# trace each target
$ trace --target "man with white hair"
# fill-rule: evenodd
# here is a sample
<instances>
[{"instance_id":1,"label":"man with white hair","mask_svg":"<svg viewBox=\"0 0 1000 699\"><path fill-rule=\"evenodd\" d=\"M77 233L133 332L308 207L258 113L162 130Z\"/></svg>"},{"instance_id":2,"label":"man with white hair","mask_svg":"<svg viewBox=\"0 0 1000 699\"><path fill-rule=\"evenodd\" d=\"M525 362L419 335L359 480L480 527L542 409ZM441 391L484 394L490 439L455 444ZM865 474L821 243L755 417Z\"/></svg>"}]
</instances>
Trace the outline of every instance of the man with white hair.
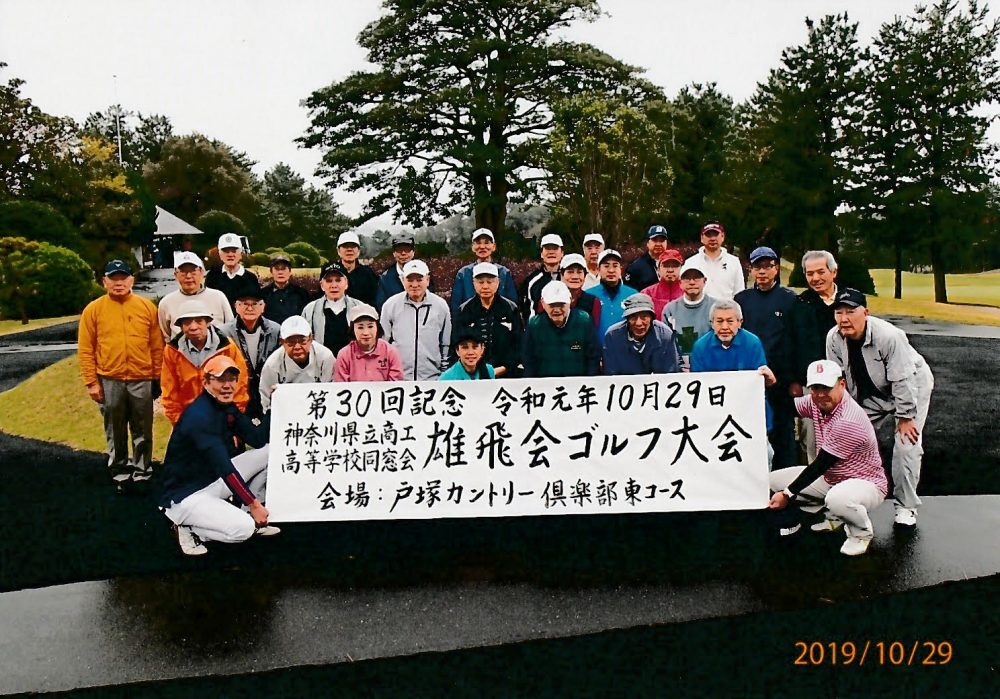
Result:
<instances>
[{"instance_id":1,"label":"man with white hair","mask_svg":"<svg viewBox=\"0 0 1000 699\"><path fill-rule=\"evenodd\" d=\"M268 357L261 370L259 395L262 412L268 413L273 393L277 386L290 383L323 383L333 381L335 358L332 352L321 344L314 341L310 324L306 319L300 316L291 316L281 323L279 334L281 346Z\"/></svg>"},{"instance_id":2,"label":"man with white hair","mask_svg":"<svg viewBox=\"0 0 1000 699\"><path fill-rule=\"evenodd\" d=\"M600 348L593 323L585 312L572 308L570 291L562 281L548 282L541 291L541 299L544 312L534 316L527 325L522 346L522 360L525 377L593 376L599 374Z\"/></svg>"},{"instance_id":3,"label":"man with white hair","mask_svg":"<svg viewBox=\"0 0 1000 699\"><path fill-rule=\"evenodd\" d=\"M380 321L387 341L399 351L406 380L435 380L448 367L448 356L451 343L451 314L447 303L439 296L428 290L429 280L429 269L422 260L412 260L403 267L405 291L389 298L383 306Z\"/></svg>"},{"instance_id":4,"label":"man with white hair","mask_svg":"<svg viewBox=\"0 0 1000 699\"><path fill-rule=\"evenodd\" d=\"M234 233L225 233L218 239L218 252L223 265L221 269L214 269L208 272L205 279L205 283L207 287L221 291L229 301L231 308L235 310L235 305L240 295L246 292L254 292L260 289L259 279L253 273L245 269L241 262L243 250L243 243L240 237Z\"/></svg>"},{"instance_id":5,"label":"man with white hair","mask_svg":"<svg viewBox=\"0 0 1000 699\"><path fill-rule=\"evenodd\" d=\"M177 252L174 257L174 274L178 284L178 289L169 293L161 299L157 307L158 322L164 340L169 341L177 331L174 325L174 319L179 308L190 300L197 300L208 310L213 323L219 326L234 320L235 316L233 308L228 299L221 291L203 286L205 271L201 258L194 252Z\"/></svg>"},{"instance_id":6,"label":"man with white hair","mask_svg":"<svg viewBox=\"0 0 1000 699\"><path fill-rule=\"evenodd\" d=\"M810 394L794 399L799 416L810 418L816 426L818 455L808 466L795 466L774 471L770 475L770 489L774 493L768 505L771 510L784 510L791 502L806 507L826 507L826 520L812 526L814 532L832 532L843 526L848 537L840 550L844 555L855 556L866 553L874 534L869 512L882 503L887 493L887 481L882 465L875 433L865 413L848 392L841 367L833 361L819 360L808 365L806 382ZM802 527L798 522L781 530L783 535L792 534Z\"/></svg>"},{"instance_id":7,"label":"man with white hair","mask_svg":"<svg viewBox=\"0 0 1000 699\"><path fill-rule=\"evenodd\" d=\"M471 249L476 259L460 268L453 283L450 305L453 322L459 312L460 307L467 301L476 296L473 270L476 265L482 263L492 263L497 267L499 284L498 295L517 304L518 300L518 292L512 274L508 268L495 262L493 258L497 248L493 232L487 228L478 228L471 233Z\"/></svg>"},{"instance_id":8,"label":"man with white hair","mask_svg":"<svg viewBox=\"0 0 1000 699\"><path fill-rule=\"evenodd\" d=\"M258 427L234 405L242 368L228 356L216 355L201 368L202 391L180 416L168 444L164 461L163 491L159 503L161 509L171 522L183 555L195 556L207 553L204 541L233 543L245 541L255 534L269 536L280 533L279 529L268 524L269 513L263 503L267 472L269 422L266 418ZM258 448L240 454L238 445L244 442Z\"/></svg>"}]
</instances>

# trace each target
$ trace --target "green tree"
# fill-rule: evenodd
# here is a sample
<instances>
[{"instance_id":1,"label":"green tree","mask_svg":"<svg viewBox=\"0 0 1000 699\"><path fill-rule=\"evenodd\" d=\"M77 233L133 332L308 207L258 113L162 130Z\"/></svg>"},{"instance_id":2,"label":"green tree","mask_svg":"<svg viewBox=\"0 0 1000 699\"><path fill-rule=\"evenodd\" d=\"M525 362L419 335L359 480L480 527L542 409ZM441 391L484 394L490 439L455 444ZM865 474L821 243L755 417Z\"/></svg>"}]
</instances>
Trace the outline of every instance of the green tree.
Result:
<instances>
[{"instance_id":1,"label":"green tree","mask_svg":"<svg viewBox=\"0 0 1000 699\"><path fill-rule=\"evenodd\" d=\"M870 185L869 203L875 214L885 219L889 240L898 241L906 231L919 248L926 251L933 269L936 302L947 303L946 275L984 234L992 213L988 187L997 167L997 147L986 140L986 131L992 118L982 112L982 108L1000 99L1000 63L996 56L1000 27L1000 20L988 22L988 9L971 0L963 12L955 0L942 0L928 8L918 7L913 17L883 28L874 78L882 93L891 92L897 100L874 114L872 129L876 137L869 143L869 160L887 163ZM876 198L887 202L880 208Z\"/></svg>"},{"instance_id":2,"label":"green tree","mask_svg":"<svg viewBox=\"0 0 1000 699\"><path fill-rule=\"evenodd\" d=\"M203 213L215 209L227 212L245 221L253 219L259 210L259 202L255 192L255 183L251 168L252 164L243 153L237 152L225 144L198 134L170 138L163 145L159 161L147 163L143 168L143 176L157 204L185 220L194 221Z\"/></svg>"},{"instance_id":3,"label":"green tree","mask_svg":"<svg viewBox=\"0 0 1000 699\"><path fill-rule=\"evenodd\" d=\"M37 242L45 242L58 246L74 249L80 249L82 242L81 236L68 219L49 205L38 202L23 200L13 200L0 204L0 237L18 237Z\"/></svg>"},{"instance_id":4,"label":"green tree","mask_svg":"<svg viewBox=\"0 0 1000 699\"><path fill-rule=\"evenodd\" d=\"M214 246L217 238L226 233L235 233L242 236L247 234L246 226L242 220L224 211L212 210L204 213L195 220L193 225L204 233L211 241L210 247Z\"/></svg>"},{"instance_id":5,"label":"green tree","mask_svg":"<svg viewBox=\"0 0 1000 699\"><path fill-rule=\"evenodd\" d=\"M650 89L636 80L636 70L589 46L554 38L576 20L594 20L600 11L595 0L423 0L384 0L385 14L367 26L357 40L377 69L357 72L341 81L314 92L306 101L312 123L300 143L324 151L317 173L332 184L353 191L376 191L356 223L388 212L409 225L420 226L458 212L474 212L477 226L486 226L498 233L504 231L508 203L534 195L543 176L538 170L542 154L541 141L552 125L551 105L559 99L586 91L606 92Z\"/></svg>"},{"instance_id":6,"label":"green tree","mask_svg":"<svg viewBox=\"0 0 1000 699\"><path fill-rule=\"evenodd\" d=\"M15 198L43 199L36 194L63 180L67 166L73 166L73 152L79 144L72 119L58 118L44 113L27 98L21 96L20 91L25 81L11 77L6 83L0 83L0 200ZM7 67L7 63L0 62L0 72Z\"/></svg>"},{"instance_id":7,"label":"green tree","mask_svg":"<svg viewBox=\"0 0 1000 699\"><path fill-rule=\"evenodd\" d=\"M334 250L337 236L350 227L350 220L340 212L338 206L329 192L306 184L305 178L294 172L288 164L280 163L264 174L260 195L262 205L261 222L256 229L262 245L283 245L296 241L308 243L328 255Z\"/></svg>"},{"instance_id":8,"label":"green tree","mask_svg":"<svg viewBox=\"0 0 1000 699\"><path fill-rule=\"evenodd\" d=\"M661 126L668 139L668 155L673 176L668 195L670 213L664 222L674 240L697 240L701 225L709 218L715 218L722 174L727 170L726 146L733 128L734 106L731 98L719 92L715 83L703 84L695 83L682 89L673 102L674 108L665 112L665 122Z\"/></svg>"},{"instance_id":9,"label":"green tree","mask_svg":"<svg viewBox=\"0 0 1000 699\"><path fill-rule=\"evenodd\" d=\"M82 128L83 132L99 136L117 146L119 133L121 137L121 147L123 164L126 168L140 172L146 163L159 160L163 145L173 136L173 127L168 117L155 114L146 116L139 112L123 109L121 105L111 105L105 110L91 113L86 119Z\"/></svg>"},{"instance_id":10,"label":"green tree","mask_svg":"<svg viewBox=\"0 0 1000 699\"><path fill-rule=\"evenodd\" d=\"M743 227L734 238L745 243L765 242L780 251L787 246L794 255L809 247L822 247L836 254L839 247L838 209L852 201L853 181L861 104L862 52L857 41L857 26L846 15L826 16L817 25L807 18L807 42L784 50L780 67L772 70L766 82L760 85L742 114L741 132L736 141L740 146L729 182L728 205L741 211ZM733 201L734 192L751 201Z\"/></svg>"},{"instance_id":11,"label":"green tree","mask_svg":"<svg viewBox=\"0 0 1000 699\"><path fill-rule=\"evenodd\" d=\"M591 231L602 232L609 247L617 246L628 238L628 233L665 215L671 178L667 152L669 136L660 131L645 111L619 100L605 99L592 94L585 94L557 103L555 111L555 126L548 140L549 152L545 165L550 175L547 183L555 207L562 210L576 232L567 243L577 247L584 233Z\"/></svg>"},{"instance_id":12,"label":"green tree","mask_svg":"<svg viewBox=\"0 0 1000 699\"><path fill-rule=\"evenodd\" d=\"M0 238L0 315L7 318L20 318L24 324L30 319L79 313L86 303L100 294L101 290L95 283L92 270L79 255L65 248L15 237Z\"/></svg>"}]
</instances>

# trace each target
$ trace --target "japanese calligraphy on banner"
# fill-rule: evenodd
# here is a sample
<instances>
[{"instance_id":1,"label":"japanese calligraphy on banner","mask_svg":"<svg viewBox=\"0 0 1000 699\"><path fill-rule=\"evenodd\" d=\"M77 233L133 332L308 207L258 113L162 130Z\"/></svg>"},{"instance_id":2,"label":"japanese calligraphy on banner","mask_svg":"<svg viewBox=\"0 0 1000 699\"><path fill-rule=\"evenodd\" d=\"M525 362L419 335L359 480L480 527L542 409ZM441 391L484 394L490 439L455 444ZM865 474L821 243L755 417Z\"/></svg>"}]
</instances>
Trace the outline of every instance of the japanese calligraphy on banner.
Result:
<instances>
[{"instance_id":1,"label":"japanese calligraphy on banner","mask_svg":"<svg viewBox=\"0 0 1000 699\"><path fill-rule=\"evenodd\" d=\"M325 521L758 509L765 506L769 496L763 379L753 371L622 377L584 377L487 381L285 384L273 396L267 496L272 521Z\"/></svg>"}]
</instances>

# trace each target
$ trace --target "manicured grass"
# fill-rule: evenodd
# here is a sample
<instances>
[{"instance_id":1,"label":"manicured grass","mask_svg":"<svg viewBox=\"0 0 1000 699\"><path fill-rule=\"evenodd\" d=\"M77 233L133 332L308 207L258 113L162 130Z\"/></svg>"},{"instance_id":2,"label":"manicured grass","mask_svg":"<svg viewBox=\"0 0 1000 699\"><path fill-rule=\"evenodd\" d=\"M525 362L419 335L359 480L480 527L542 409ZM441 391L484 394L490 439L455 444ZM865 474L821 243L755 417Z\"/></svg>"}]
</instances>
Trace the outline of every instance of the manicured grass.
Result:
<instances>
[{"instance_id":1,"label":"manicured grass","mask_svg":"<svg viewBox=\"0 0 1000 699\"><path fill-rule=\"evenodd\" d=\"M72 355L43 370L9 391L0 394L0 422L5 433L62 444L78 449L100 452L106 451L102 418L98 407L89 397L80 378L78 358ZM162 460L171 428L161 411L156 410L154 417L154 433L153 446L155 459Z\"/></svg>"},{"instance_id":2,"label":"manicured grass","mask_svg":"<svg viewBox=\"0 0 1000 699\"><path fill-rule=\"evenodd\" d=\"M12 334L31 330L35 330L71 321L75 321L79 319L79 315L73 315L59 317L30 320L28 324L24 324L19 320L0 320L0 336Z\"/></svg>"}]
</instances>

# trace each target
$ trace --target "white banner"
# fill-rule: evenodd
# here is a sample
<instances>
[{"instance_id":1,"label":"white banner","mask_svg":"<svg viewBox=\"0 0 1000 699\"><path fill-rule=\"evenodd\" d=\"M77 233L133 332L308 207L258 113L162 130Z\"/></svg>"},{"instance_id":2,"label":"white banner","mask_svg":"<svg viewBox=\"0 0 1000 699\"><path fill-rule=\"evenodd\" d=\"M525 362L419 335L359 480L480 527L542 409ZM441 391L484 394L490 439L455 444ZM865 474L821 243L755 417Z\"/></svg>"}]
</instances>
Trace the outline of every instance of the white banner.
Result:
<instances>
[{"instance_id":1,"label":"white banner","mask_svg":"<svg viewBox=\"0 0 1000 699\"><path fill-rule=\"evenodd\" d=\"M278 386L273 397L267 503L273 522L326 521L756 509L765 507L769 496L763 380L755 371L622 377L585 377L454 382L410 382L291 384Z\"/></svg>"}]
</instances>

